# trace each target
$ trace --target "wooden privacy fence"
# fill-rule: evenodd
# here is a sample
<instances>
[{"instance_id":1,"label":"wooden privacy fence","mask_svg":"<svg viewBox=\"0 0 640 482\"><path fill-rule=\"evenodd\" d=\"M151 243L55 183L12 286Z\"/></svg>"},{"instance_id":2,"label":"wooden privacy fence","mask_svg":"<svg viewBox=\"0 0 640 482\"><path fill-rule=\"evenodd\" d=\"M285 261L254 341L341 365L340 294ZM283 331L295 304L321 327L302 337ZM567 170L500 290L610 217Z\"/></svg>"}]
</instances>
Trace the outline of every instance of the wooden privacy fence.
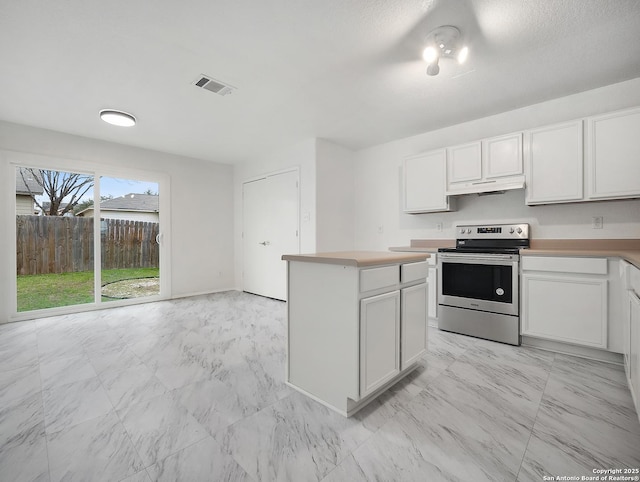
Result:
<instances>
[{"instance_id":1,"label":"wooden privacy fence","mask_svg":"<svg viewBox=\"0 0 640 482\"><path fill-rule=\"evenodd\" d=\"M93 247L93 218L20 215L16 216L17 275L92 271L94 262ZM117 219L101 219L101 256L103 269L154 267L158 267L159 248L155 238L159 233L159 224L155 223Z\"/></svg>"}]
</instances>

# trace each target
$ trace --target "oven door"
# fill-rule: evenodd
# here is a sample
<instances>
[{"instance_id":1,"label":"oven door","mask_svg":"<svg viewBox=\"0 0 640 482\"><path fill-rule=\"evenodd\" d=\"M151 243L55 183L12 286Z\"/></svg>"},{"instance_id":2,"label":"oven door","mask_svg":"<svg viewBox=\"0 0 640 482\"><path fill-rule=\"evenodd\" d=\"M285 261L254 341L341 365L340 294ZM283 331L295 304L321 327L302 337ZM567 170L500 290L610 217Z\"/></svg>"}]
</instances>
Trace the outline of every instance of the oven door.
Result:
<instances>
[{"instance_id":1,"label":"oven door","mask_svg":"<svg viewBox=\"0 0 640 482\"><path fill-rule=\"evenodd\" d=\"M517 316L519 315L519 255L489 254L439 253L439 287L438 304L443 305Z\"/></svg>"}]
</instances>

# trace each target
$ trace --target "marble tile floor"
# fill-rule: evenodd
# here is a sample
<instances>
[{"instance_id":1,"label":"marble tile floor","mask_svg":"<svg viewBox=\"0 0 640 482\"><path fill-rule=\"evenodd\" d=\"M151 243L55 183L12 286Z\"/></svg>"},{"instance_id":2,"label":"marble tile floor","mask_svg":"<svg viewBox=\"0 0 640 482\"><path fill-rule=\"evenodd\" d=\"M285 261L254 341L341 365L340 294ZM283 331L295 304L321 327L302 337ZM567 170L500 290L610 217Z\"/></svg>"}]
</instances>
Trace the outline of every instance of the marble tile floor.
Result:
<instances>
[{"instance_id":1,"label":"marble tile floor","mask_svg":"<svg viewBox=\"0 0 640 482\"><path fill-rule=\"evenodd\" d=\"M640 468L640 425L620 366L522 347L514 347L430 329L429 350L418 369L352 418L346 419L285 386L286 304L239 291L0 325L0 481L294 481L542 481L544 476L590 476L594 469Z\"/></svg>"}]
</instances>

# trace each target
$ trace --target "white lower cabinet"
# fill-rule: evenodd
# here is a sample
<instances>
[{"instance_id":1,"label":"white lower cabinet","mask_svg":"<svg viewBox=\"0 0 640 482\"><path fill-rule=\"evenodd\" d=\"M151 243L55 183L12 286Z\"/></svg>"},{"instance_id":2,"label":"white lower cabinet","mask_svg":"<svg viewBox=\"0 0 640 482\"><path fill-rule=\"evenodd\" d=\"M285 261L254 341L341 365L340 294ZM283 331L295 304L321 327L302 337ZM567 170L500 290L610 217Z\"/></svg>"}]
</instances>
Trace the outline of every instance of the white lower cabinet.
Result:
<instances>
[{"instance_id":1,"label":"white lower cabinet","mask_svg":"<svg viewBox=\"0 0 640 482\"><path fill-rule=\"evenodd\" d=\"M360 303L360 397L363 398L374 392L391 380L403 370L408 368L415 363L426 353L428 336L427 314L428 308L428 283L423 283L402 288L401 290L362 299ZM423 272L420 280L424 280L425 267L412 263ZM404 264L402 268L409 268L412 266Z\"/></svg>"},{"instance_id":2,"label":"white lower cabinet","mask_svg":"<svg viewBox=\"0 0 640 482\"><path fill-rule=\"evenodd\" d=\"M401 310L402 314L401 331L401 361L400 368L404 369L416 362L426 353L427 345L427 326L428 286L426 282L418 285L402 289L401 294Z\"/></svg>"},{"instance_id":3,"label":"white lower cabinet","mask_svg":"<svg viewBox=\"0 0 640 482\"><path fill-rule=\"evenodd\" d=\"M360 267L330 263L288 261L288 347L287 380L288 384L346 416L350 416L395 382L412 370L427 349L428 266L425 261L399 263L390 265Z\"/></svg>"},{"instance_id":4,"label":"white lower cabinet","mask_svg":"<svg viewBox=\"0 0 640 482\"><path fill-rule=\"evenodd\" d=\"M360 303L360 384L361 396L367 396L394 378L400 371L400 291L393 292L363 299Z\"/></svg>"},{"instance_id":5,"label":"white lower cabinet","mask_svg":"<svg viewBox=\"0 0 640 482\"><path fill-rule=\"evenodd\" d=\"M628 317L628 330L626 334L628 338L628 351L625 358L625 366L630 387L638 416L640 420L640 269L629 265L627 270L628 306L628 310L626 314Z\"/></svg>"},{"instance_id":6,"label":"white lower cabinet","mask_svg":"<svg viewBox=\"0 0 640 482\"><path fill-rule=\"evenodd\" d=\"M628 285L628 274L630 269L632 268L630 264L622 260L621 272L623 277L623 287L622 312L621 310L623 324L622 328L623 332L623 349L622 353L625 372L629 386L630 384L630 349L631 339L630 335L631 331L631 294L628 290L630 289Z\"/></svg>"},{"instance_id":7,"label":"white lower cabinet","mask_svg":"<svg viewBox=\"0 0 640 482\"><path fill-rule=\"evenodd\" d=\"M428 318L433 320L437 320L437 307L438 305L437 300L438 290L438 286L437 282L438 278L437 266L429 266L428 277Z\"/></svg>"},{"instance_id":8,"label":"white lower cabinet","mask_svg":"<svg viewBox=\"0 0 640 482\"><path fill-rule=\"evenodd\" d=\"M640 299L634 291L629 291L630 315L630 344L628 374L629 375L630 387L636 407L636 411L640 414Z\"/></svg>"},{"instance_id":9,"label":"white lower cabinet","mask_svg":"<svg viewBox=\"0 0 640 482\"><path fill-rule=\"evenodd\" d=\"M596 348L607 349L608 319L608 295L607 260L598 258L526 257L522 257L522 293L521 334L523 335Z\"/></svg>"}]
</instances>

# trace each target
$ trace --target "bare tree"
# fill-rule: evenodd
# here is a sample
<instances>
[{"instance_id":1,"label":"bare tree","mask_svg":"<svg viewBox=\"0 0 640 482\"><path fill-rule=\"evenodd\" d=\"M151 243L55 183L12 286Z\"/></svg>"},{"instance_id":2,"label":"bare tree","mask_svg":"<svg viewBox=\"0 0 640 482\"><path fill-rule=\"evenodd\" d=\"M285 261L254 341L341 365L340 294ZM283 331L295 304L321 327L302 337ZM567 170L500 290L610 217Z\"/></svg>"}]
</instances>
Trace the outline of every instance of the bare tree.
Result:
<instances>
[{"instance_id":1,"label":"bare tree","mask_svg":"<svg viewBox=\"0 0 640 482\"><path fill-rule=\"evenodd\" d=\"M44 215L53 216L61 216L69 212L73 212L74 207L79 203L81 199L94 185L94 180L93 176L86 175L75 173L29 168L22 168L20 171L23 180L36 204L41 210ZM49 198L49 204L45 210L45 202L41 204L36 198L25 178L25 173L29 173L33 178L43 189L43 196Z\"/></svg>"}]
</instances>

